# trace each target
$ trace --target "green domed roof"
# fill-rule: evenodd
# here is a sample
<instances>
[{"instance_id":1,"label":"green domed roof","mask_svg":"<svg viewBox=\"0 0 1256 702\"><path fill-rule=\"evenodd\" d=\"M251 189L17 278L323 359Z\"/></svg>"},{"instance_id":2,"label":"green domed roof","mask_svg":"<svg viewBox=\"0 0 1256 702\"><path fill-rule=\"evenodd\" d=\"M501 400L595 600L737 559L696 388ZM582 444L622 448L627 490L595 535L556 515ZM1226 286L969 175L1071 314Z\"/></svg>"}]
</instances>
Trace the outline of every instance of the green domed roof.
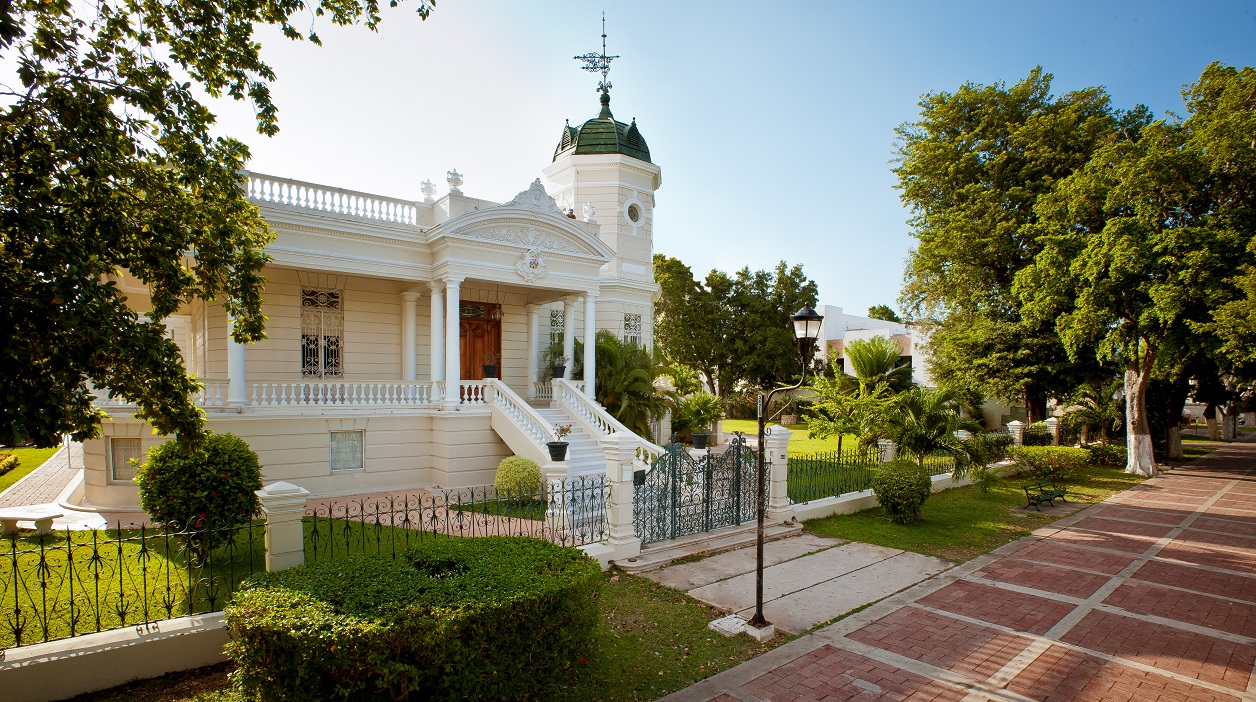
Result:
<instances>
[{"instance_id":1,"label":"green domed roof","mask_svg":"<svg viewBox=\"0 0 1256 702\"><path fill-rule=\"evenodd\" d=\"M601 154L621 154L651 163L648 146L638 130L635 120L630 124L615 121L609 107L609 93L603 92L600 97L601 109L598 116L587 121L579 127L573 127L569 124L564 127L562 136L554 155L554 160L566 155Z\"/></svg>"}]
</instances>

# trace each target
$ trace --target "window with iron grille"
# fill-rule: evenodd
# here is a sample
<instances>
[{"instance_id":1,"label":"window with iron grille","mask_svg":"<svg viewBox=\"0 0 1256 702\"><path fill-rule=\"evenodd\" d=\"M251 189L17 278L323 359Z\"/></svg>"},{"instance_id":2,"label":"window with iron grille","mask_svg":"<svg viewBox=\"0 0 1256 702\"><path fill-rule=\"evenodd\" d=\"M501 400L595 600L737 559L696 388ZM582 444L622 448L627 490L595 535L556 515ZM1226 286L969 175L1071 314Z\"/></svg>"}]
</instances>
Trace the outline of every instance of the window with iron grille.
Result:
<instances>
[{"instance_id":1,"label":"window with iron grille","mask_svg":"<svg viewBox=\"0 0 1256 702\"><path fill-rule=\"evenodd\" d=\"M141 438L114 437L109 440L110 454L110 463L111 481L128 482L133 480L136 470L136 466L130 463L131 459L142 460L141 445Z\"/></svg>"},{"instance_id":2,"label":"window with iron grille","mask_svg":"<svg viewBox=\"0 0 1256 702\"><path fill-rule=\"evenodd\" d=\"M330 436L330 468L332 472L363 470L363 455L364 431L331 431Z\"/></svg>"},{"instance_id":3,"label":"window with iron grille","mask_svg":"<svg viewBox=\"0 0 1256 702\"><path fill-rule=\"evenodd\" d=\"M638 346L642 344L642 315L625 313L624 315L623 342L634 344Z\"/></svg>"},{"instance_id":4,"label":"window with iron grille","mask_svg":"<svg viewBox=\"0 0 1256 702\"><path fill-rule=\"evenodd\" d=\"M563 339L565 322L563 309L550 309L549 337L549 344L561 343Z\"/></svg>"},{"instance_id":5,"label":"window with iron grille","mask_svg":"<svg viewBox=\"0 0 1256 702\"><path fill-rule=\"evenodd\" d=\"M343 309L343 291L313 288L302 288L301 317L302 332L301 343L302 376L308 378L343 378L342 356L343 352L342 336L344 324Z\"/></svg>"}]
</instances>

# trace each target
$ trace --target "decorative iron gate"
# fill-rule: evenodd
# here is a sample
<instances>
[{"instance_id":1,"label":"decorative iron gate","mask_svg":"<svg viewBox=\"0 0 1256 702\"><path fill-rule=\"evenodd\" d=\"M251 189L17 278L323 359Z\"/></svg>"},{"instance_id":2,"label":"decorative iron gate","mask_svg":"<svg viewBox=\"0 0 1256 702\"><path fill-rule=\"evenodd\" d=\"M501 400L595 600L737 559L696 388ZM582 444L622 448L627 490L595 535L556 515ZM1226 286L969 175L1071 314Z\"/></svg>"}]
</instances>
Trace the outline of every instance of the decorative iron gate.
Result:
<instances>
[{"instance_id":1,"label":"decorative iron gate","mask_svg":"<svg viewBox=\"0 0 1256 702\"><path fill-rule=\"evenodd\" d=\"M651 543L752 521L756 518L757 474L757 454L746 447L744 436L737 434L724 454L713 454L710 450L696 459L688 453L684 445L672 443L644 475L638 474L634 489L634 525L636 534L643 544Z\"/></svg>"}]
</instances>

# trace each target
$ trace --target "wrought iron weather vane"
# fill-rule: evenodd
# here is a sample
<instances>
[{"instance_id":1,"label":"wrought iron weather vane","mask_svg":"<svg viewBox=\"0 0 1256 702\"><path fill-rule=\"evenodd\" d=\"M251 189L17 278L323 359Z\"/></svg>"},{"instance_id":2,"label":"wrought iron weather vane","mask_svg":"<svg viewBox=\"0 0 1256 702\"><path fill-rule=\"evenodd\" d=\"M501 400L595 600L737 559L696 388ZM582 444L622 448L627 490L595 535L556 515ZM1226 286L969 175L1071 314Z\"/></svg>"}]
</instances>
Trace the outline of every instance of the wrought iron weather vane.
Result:
<instances>
[{"instance_id":1,"label":"wrought iron weather vane","mask_svg":"<svg viewBox=\"0 0 1256 702\"><path fill-rule=\"evenodd\" d=\"M604 29L601 36L603 45L601 54L591 52L573 57L574 59L583 62L581 68L592 73L600 73L603 77L598 86L598 91L608 94L612 86L608 78L611 61L620 57L616 55L607 55L606 46L607 35L605 31L605 12L603 12L602 24Z\"/></svg>"}]
</instances>

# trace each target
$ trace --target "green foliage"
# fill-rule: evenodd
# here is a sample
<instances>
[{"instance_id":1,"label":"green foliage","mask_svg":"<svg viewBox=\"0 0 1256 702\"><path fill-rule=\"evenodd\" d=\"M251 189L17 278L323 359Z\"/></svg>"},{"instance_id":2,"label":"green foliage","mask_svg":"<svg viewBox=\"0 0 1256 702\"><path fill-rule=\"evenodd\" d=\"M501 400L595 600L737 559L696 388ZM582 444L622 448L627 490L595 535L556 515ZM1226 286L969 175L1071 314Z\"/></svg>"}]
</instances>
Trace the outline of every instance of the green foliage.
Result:
<instances>
[{"instance_id":1,"label":"green foliage","mask_svg":"<svg viewBox=\"0 0 1256 702\"><path fill-rule=\"evenodd\" d=\"M655 307L655 334L658 345L670 361L702 373L707 379L708 390L726 397L742 382L760 388L781 384L799 375L801 369L790 315L805 305L815 306L817 297L817 285L805 276L801 266L781 262L771 271L755 271L745 268L732 275L716 270L711 271L703 282L696 280L690 268L680 261L661 254L654 254L654 276L660 287L660 296Z\"/></svg>"},{"instance_id":2,"label":"green foliage","mask_svg":"<svg viewBox=\"0 0 1256 702\"><path fill-rule=\"evenodd\" d=\"M865 392L840 379L835 379L819 376L814 381L812 389L817 399L813 402L814 412L807 422L811 437L822 439L832 436L840 437L846 434L858 435L864 445L874 442L883 417L893 407L894 397L889 387L883 382Z\"/></svg>"},{"instance_id":3,"label":"green foliage","mask_svg":"<svg viewBox=\"0 0 1256 702\"><path fill-rule=\"evenodd\" d=\"M921 518L921 507L931 493L932 483L928 473L918 464L904 460L896 460L878 468L873 476L872 489L878 501L892 521L897 524L908 524Z\"/></svg>"},{"instance_id":4,"label":"green foliage","mask_svg":"<svg viewBox=\"0 0 1256 702\"><path fill-rule=\"evenodd\" d=\"M251 588L236 594L225 613L233 639L225 651L237 666L232 678L238 689L268 700L307 701L340 700L396 700L419 694L424 699L474 700L545 699L548 691L567 680L592 647L602 575L596 562L581 552L539 540L511 537L430 540L394 559L358 557L263 574Z\"/></svg>"},{"instance_id":5,"label":"green foliage","mask_svg":"<svg viewBox=\"0 0 1256 702\"><path fill-rule=\"evenodd\" d=\"M947 390L916 387L897 396L883 418L878 431L883 437L893 440L899 452L913 456L922 467L926 456L941 453L949 455L955 459L955 477L962 477L972 463L969 443L955 436L958 430L980 431L980 427L972 420L963 418L954 395Z\"/></svg>"},{"instance_id":6,"label":"green foliage","mask_svg":"<svg viewBox=\"0 0 1256 702\"><path fill-rule=\"evenodd\" d=\"M1020 446L1011 448L1011 456L1032 479L1060 481L1069 479L1074 472L1088 464L1090 454L1084 449L1072 447L1050 446Z\"/></svg>"},{"instance_id":7,"label":"green foliage","mask_svg":"<svg viewBox=\"0 0 1256 702\"><path fill-rule=\"evenodd\" d=\"M890 306L883 304L868 307L868 317L880 320L896 322L903 322L900 317Z\"/></svg>"},{"instance_id":8,"label":"green foliage","mask_svg":"<svg viewBox=\"0 0 1256 702\"><path fill-rule=\"evenodd\" d=\"M3 475L21 466L19 457L7 452L0 452L0 475Z\"/></svg>"},{"instance_id":9,"label":"green foliage","mask_svg":"<svg viewBox=\"0 0 1256 702\"><path fill-rule=\"evenodd\" d=\"M1140 110L1125 116L1114 112L1103 89L1089 88L1058 97L1051 95L1051 76L1038 67L1016 84L962 85L954 92L929 93L921 98L919 119L898 128L898 157L895 169L903 202L912 210L911 226L918 243L909 256L901 302L910 317L918 317L929 330L933 377L944 387L971 389L1015 403L1026 402L1037 420L1047 397L1063 395L1088 368L1070 361L1050 320L1023 317L1013 285L1017 272L1032 262L1042 246L1036 231L1027 228L1039 220L1033 205L1060 180L1085 165L1090 154L1126 123L1136 125L1142 118Z\"/></svg>"},{"instance_id":10,"label":"green foliage","mask_svg":"<svg viewBox=\"0 0 1256 702\"><path fill-rule=\"evenodd\" d=\"M1125 446L1120 444L1088 444L1084 448L1087 454L1086 462L1091 465L1114 466L1124 465L1127 459Z\"/></svg>"},{"instance_id":11,"label":"green foliage","mask_svg":"<svg viewBox=\"0 0 1256 702\"><path fill-rule=\"evenodd\" d=\"M986 496L990 494L993 487L998 481L999 477L997 473L987 467L983 466L972 471L972 479L975 490L982 496Z\"/></svg>"},{"instance_id":12,"label":"green foliage","mask_svg":"<svg viewBox=\"0 0 1256 702\"><path fill-rule=\"evenodd\" d=\"M1118 397L1123 388L1123 382L1118 379L1105 384L1093 382L1083 384L1067 397L1064 403L1066 411L1061 420L1062 425L1067 429L1079 431L1083 428L1098 432L1101 442L1107 444L1110 434L1119 431L1125 420L1122 401Z\"/></svg>"},{"instance_id":13,"label":"green foliage","mask_svg":"<svg viewBox=\"0 0 1256 702\"><path fill-rule=\"evenodd\" d=\"M258 458L245 441L231 434L206 433L203 440L194 446L171 440L150 449L146 460L137 471L135 481L138 486L141 506L156 522L179 528L197 528L203 524L216 528L249 521L261 507L254 491L262 488L261 469Z\"/></svg>"},{"instance_id":14,"label":"green foliage","mask_svg":"<svg viewBox=\"0 0 1256 702\"><path fill-rule=\"evenodd\" d=\"M537 494L541 490L542 477L539 465L535 462L524 457L516 456L510 456L500 462L495 473L494 486L499 493L519 496Z\"/></svg>"},{"instance_id":15,"label":"green foliage","mask_svg":"<svg viewBox=\"0 0 1256 702\"><path fill-rule=\"evenodd\" d=\"M597 330L595 354L596 363L595 390L596 400L614 417L636 434L647 437L651 436L651 425L674 407L676 400L675 393L655 385L655 380L672 369L663 365L662 354L639 345L621 340L611 330ZM571 378L584 378L584 357L582 340L576 339L573 352L575 357ZM556 341L546 352L547 374L551 363L562 359L562 343Z\"/></svg>"},{"instance_id":16,"label":"green foliage","mask_svg":"<svg viewBox=\"0 0 1256 702\"><path fill-rule=\"evenodd\" d=\"M723 404L718 397L709 393L701 392L689 397L681 398L679 406L679 428L688 428L691 432L706 433L710 431L716 423L725 417Z\"/></svg>"},{"instance_id":17,"label":"green foliage","mask_svg":"<svg viewBox=\"0 0 1256 702\"><path fill-rule=\"evenodd\" d=\"M902 392L911 387L911 366L899 364L901 349L898 343L891 338L877 336L864 340L854 340L844 346L843 354L854 374L845 376L849 384L857 384L861 394L867 394L879 385L884 384L894 393Z\"/></svg>"}]
</instances>

